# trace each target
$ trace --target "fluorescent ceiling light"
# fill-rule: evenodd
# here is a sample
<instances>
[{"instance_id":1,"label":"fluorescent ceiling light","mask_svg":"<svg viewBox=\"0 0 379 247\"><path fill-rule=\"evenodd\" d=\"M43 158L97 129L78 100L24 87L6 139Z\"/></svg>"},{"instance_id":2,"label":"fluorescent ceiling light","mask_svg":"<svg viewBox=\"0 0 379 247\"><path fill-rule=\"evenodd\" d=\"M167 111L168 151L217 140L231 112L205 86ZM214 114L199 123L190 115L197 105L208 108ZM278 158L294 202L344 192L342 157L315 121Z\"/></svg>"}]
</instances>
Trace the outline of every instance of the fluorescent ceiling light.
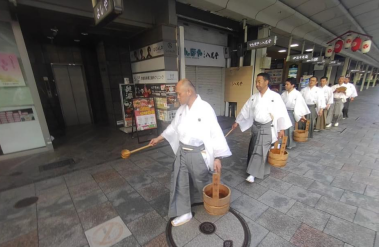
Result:
<instances>
[{"instance_id":1,"label":"fluorescent ceiling light","mask_svg":"<svg viewBox=\"0 0 379 247\"><path fill-rule=\"evenodd\" d=\"M74 39L75 42L80 42L80 40L78 39Z\"/></svg>"},{"instance_id":2,"label":"fluorescent ceiling light","mask_svg":"<svg viewBox=\"0 0 379 247\"><path fill-rule=\"evenodd\" d=\"M294 44L289 45L292 47L298 47L300 45L296 43Z\"/></svg>"},{"instance_id":3,"label":"fluorescent ceiling light","mask_svg":"<svg viewBox=\"0 0 379 247\"><path fill-rule=\"evenodd\" d=\"M309 52L313 51L313 49L306 49L305 51Z\"/></svg>"},{"instance_id":4,"label":"fluorescent ceiling light","mask_svg":"<svg viewBox=\"0 0 379 247\"><path fill-rule=\"evenodd\" d=\"M282 49L284 50L280 50L277 52L283 53L287 51L288 50Z\"/></svg>"}]
</instances>

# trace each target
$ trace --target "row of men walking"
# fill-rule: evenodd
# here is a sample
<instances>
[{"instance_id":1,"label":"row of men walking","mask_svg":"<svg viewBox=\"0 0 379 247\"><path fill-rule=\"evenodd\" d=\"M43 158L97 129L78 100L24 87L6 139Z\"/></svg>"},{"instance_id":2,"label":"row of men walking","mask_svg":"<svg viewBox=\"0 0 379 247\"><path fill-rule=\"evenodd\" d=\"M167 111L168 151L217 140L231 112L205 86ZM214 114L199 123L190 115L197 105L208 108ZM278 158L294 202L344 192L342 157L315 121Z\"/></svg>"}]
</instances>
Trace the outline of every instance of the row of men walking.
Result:
<instances>
[{"instance_id":1,"label":"row of men walking","mask_svg":"<svg viewBox=\"0 0 379 247\"><path fill-rule=\"evenodd\" d=\"M287 134L289 137L288 148L290 149L296 147L296 144L293 140L294 122L300 122L300 128L304 129L306 120L310 120L309 132L308 137L312 138L315 131L325 130L326 129L339 126L339 122L343 119L348 118L348 113L349 105L357 96L357 91L355 85L351 82L349 77L340 76L337 84L330 87L328 87L328 77L321 77L319 87L317 77L311 77L308 87L303 88L300 92L295 89L296 79L292 78L288 78L285 83L285 87L286 91L282 94L282 98L285 104L292 122L293 126L287 130Z\"/></svg>"},{"instance_id":2,"label":"row of men walking","mask_svg":"<svg viewBox=\"0 0 379 247\"><path fill-rule=\"evenodd\" d=\"M331 88L327 86L327 78L322 78L320 87L316 87L317 77L312 77L308 87L299 92L295 89L296 79L286 79L286 91L281 95L269 89L270 77L268 73L259 73L256 79L256 87L258 91L249 98L238 115L231 129L235 129L239 126L242 132L251 129L252 134L247 152L247 182L252 183L258 178L263 179L265 175L270 174L270 166L267 161L267 156L272 144L283 137L286 131L290 139L290 149L295 146L292 137L293 128L295 122L311 120L310 138L312 137L317 118L319 119L317 129L324 129L332 123L337 126L342 113L343 103L348 98L354 98L345 82L345 78L340 78L339 83ZM220 173L222 168L222 160L232 155L214 111L210 104L204 101L196 92L195 86L187 79L182 79L176 86L177 97L181 105L171 123L160 136L151 140L150 145L153 146L165 140L169 142L176 156L173 163L171 178L170 199L168 216L172 218L171 222L173 226L180 226L192 220L191 204L202 202L202 190L211 180L211 174L215 172ZM328 119L328 112L332 113L330 122L325 123ZM347 88L343 91L340 87Z\"/></svg>"}]
</instances>

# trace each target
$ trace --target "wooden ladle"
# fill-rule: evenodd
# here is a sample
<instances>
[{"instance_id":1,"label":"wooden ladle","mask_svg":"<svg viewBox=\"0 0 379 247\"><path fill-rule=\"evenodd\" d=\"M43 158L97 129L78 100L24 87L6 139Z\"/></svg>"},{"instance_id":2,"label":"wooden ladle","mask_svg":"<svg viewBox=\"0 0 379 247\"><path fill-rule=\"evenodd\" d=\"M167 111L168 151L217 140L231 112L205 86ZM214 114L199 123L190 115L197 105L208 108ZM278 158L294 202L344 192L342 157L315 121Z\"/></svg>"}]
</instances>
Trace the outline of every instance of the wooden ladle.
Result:
<instances>
[{"instance_id":1,"label":"wooden ladle","mask_svg":"<svg viewBox=\"0 0 379 247\"><path fill-rule=\"evenodd\" d=\"M126 149L121 151L121 156L124 160L125 159L129 158L131 154L135 153L144 149L151 147L151 145L146 145L146 146L130 151Z\"/></svg>"}]
</instances>

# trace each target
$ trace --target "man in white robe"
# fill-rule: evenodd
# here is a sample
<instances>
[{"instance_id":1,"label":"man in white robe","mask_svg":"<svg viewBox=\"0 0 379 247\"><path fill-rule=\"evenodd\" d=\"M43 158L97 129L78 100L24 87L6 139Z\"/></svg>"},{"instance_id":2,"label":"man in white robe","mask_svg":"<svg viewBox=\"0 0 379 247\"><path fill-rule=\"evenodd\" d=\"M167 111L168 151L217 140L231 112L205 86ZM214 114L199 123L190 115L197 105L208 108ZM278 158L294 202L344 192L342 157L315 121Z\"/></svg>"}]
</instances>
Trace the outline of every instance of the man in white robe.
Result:
<instances>
[{"instance_id":1,"label":"man in white robe","mask_svg":"<svg viewBox=\"0 0 379 247\"><path fill-rule=\"evenodd\" d=\"M320 88L316 87L316 86L318 82L317 77L314 76L310 78L309 85L301 90L301 93L311 113L306 116L307 119L310 120L309 133L308 137L313 139L313 134L316 122L316 120L317 116L321 116L323 112L323 110L326 106L323 92Z\"/></svg>"},{"instance_id":2,"label":"man in white robe","mask_svg":"<svg viewBox=\"0 0 379 247\"><path fill-rule=\"evenodd\" d=\"M343 105L346 101L347 97L350 93L350 89L344 84L345 77L344 76L340 76L338 83L338 84L334 85L331 87L333 94L334 100L333 109L330 109L330 111L327 118L327 126L325 127L330 128L333 124L335 127L339 126L339 121L342 117L342 113ZM340 88L344 88L344 91L340 91L339 87Z\"/></svg>"},{"instance_id":3,"label":"man in white robe","mask_svg":"<svg viewBox=\"0 0 379 247\"><path fill-rule=\"evenodd\" d=\"M357 92L356 87L353 83L350 83L350 77L346 77L344 83L350 90L349 91L349 95L345 95L347 96L346 101L344 104L343 113L343 119L348 118L348 111L350 102L353 102L356 97L358 96Z\"/></svg>"},{"instance_id":4,"label":"man in white robe","mask_svg":"<svg viewBox=\"0 0 379 247\"><path fill-rule=\"evenodd\" d=\"M257 75L256 86L259 92L251 96L245 104L237 117L235 122L232 127L233 130L239 126L242 132L243 132L252 127L252 135L249 146L247 163L248 162L247 172L249 175L246 180L251 183L254 182L255 177L263 179L265 175L270 173L270 166L267 162L267 156L272 143L276 142L278 138L281 139L284 135L284 130L292 126L291 121L288 115L287 110L280 95L272 91L268 87L270 76L266 73L261 73Z\"/></svg>"},{"instance_id":5,"label":"man in white robe","mask_svg":"<svg viewBox=\"0 0 379 247\"><path fill-rule=\"evenodd\" d=\"M317 117L316 126L315 132L316 131L321 130L323 130L326 128L326 124L328 112L330 108L334 101L333 100L333 93L331 87L328 86L328 78L326 77L321 77L320 82L320 88L323 92L326 105L326 106L323 110L323 111L322 115Z\"/></svg>"},{"instance_id":6,"label":"man in white robe","mask_svg":"<svg viewBox=\"0 0 379 247\"><path fill-rule=\"evenodd\" d=\"M171 123L160 136L151 140L150 145L155 145L165 139L169 142L176 156L173 166L171 180L170 199L168 217L177 217L171 221L173 226L178 226L188 222L192 219L191 205L195 203L202 202L202 191L205 186L211 182L211 172L215 171L219 173L221 170L221 159L225 157L232 156L230 150L217 120L216 114L211 106L197 95L195 88L189 80L183 78L176 86L177 97L181 105L177 111L175 117Z\"/></svg>"},{"instance_id":7,"label":"man in white robe","mask_svg":"<svg viewBox=\"0 0 379 247\"><path fill-rule=\"evenodd\" d=\"M305 115L310 114L309 109L304 99L299 91L295 88L297 83L295 78L288 78L285 83L285 87L286 91L282 93L281 97L286 106L292 125L291 127L285 130L285 134L288 136L287 147L289 150L297 146L293 139L293 135L295 123L301 120L306 121Z\"/></svg>"}]
</instances>

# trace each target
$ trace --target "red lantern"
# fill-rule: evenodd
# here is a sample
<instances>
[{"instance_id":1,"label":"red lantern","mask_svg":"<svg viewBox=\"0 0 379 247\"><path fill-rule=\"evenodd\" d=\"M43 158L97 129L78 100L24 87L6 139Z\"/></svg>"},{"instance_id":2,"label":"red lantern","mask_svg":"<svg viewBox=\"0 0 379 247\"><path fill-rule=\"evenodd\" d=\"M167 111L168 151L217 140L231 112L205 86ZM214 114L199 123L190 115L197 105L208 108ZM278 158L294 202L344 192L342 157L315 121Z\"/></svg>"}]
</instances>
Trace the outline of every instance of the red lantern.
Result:
<instances>
[{"instance_id":1,"label":"red lantern","mask_svg":"<svg viewBox=\"0 0 379 247\"><path fill-rule=\"evenodd\" d=\"M326 48L325 53L325 57L331 57L332 56L334 47L331 45L330 45Z\"/></svg>"},{"instance_id":2,"label":"red lantern","mask_svg":"<svg viewBox=\"0 0 379 247\"><path fill-rule=\"evenodd\" d=\"M350 35L348 35L345 40L344 45L345 49L346 49L350 48L353 41L353 37Z\"/></svg>"},{"instance_id":3,"label":"red lantern","mask_svg":"<svg viewBox=\"0 0 379 247\"><path fill-rule=\"evenodd\" d=\"M360 49L362 41L361 38L357 37L353 40L353 41L351 49L354 53L355 52Z\"/></svg>"},{"instance_id":4,"label":"red lantern","mask_svg":"<svg viewBox=\"0 0 379 247\"><path fill-rule=\"evenodd\" d=\"M343 41L341 40L339 40L335 43L334 52L337 53L341 52L343 45Z\"/></svg>"},{"instance_id":5,"label":"red lantern","mask_svg":"<svg viewBox=\"0 0 379 247\"><path fill-rule=\"evenodd\" d=\"M372 42L371 40L367 40L363 42L362 45L362 53L364 54L369 52L371 48Z\"/></svg>"}]
</instances>

